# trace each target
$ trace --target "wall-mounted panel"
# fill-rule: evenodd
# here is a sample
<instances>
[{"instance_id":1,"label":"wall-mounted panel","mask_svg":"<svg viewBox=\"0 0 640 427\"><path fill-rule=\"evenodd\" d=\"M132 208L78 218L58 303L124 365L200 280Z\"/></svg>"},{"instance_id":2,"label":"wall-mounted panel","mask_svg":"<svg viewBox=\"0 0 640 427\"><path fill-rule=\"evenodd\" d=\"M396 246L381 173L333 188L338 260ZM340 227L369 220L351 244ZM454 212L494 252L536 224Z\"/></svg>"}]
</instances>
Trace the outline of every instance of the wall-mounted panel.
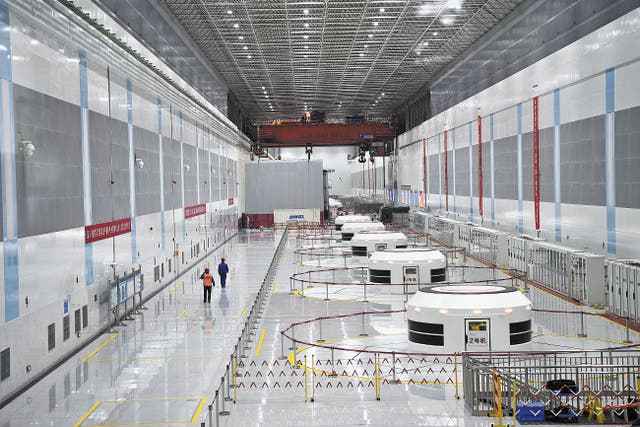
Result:
<instances>
[{"instance_id":1,"label":"wall-mounted panel","mask_svg":"<svg viewBox=\"0 0 640 427\"><path fill-rule=\"evenodd\" d=\"M495 197L501 199L509 199L518 200L517 181L517 136L512 136L494 141Z\"/></svg>"},{"instance_id":2,"label":"wall-mounted panel","mask_svg":"<svg viewBox=\"0 0 640 427\"><path fill-rule=\"evenodd\" d=\"M469 147L464 147L456 149L455 157L456 161L455 171L456 177L456 196L469 196ZM450 171L451 174L454 171Z\"/></svg>"},{"instance_id":3,"label":"wall-mounted panel","mask_svg":"<svg viewBox=\"0 0 640 427\"><path fill-rule=\"evenodd\" d=\"M186 206L191 206L197 204L197 189L198 181L196 163L196 147L188 144L183 144L184 176L184 189L185 193L184 198Z\"/></svg>"},{"instance_id":4,"label":"wall-mounted panel","mask_svg":"<svg viewBox=\"0 0 640 427\"><path fill-rule=\"evenodd\" d=\"M539 171L540 175L539 179L540 183L540 202L554 202L554 157L553 146L554 130L551 126L550 128L540 129L539 132Z\"/></svg>"},{"instance_id":5,"label":"wall-mounted panel","mask_svg":"<svg viewBox=\"0 0 640 427\"><path fill-rule=\"evenodd\" d=\"M180 174L182 166L180 162L180 143L167 137L163 137L163 158L165 198L165 209L169 210L179 208L181 208L181 187L180 183L181 178Z\"/></svg>"},{"instance_id":6,"label":"wall-mounted panel","mask_svg":"<svg viewBox=\"0 0 640 427\"><path fill-rule=\"evenodd\" d=\"M640 209L640 106L615 112L615 143L616 193L616 205L620 207Z\"/></svg>"},{"instance_id":7,"label":"wall-mounted panel","mask_svg":"<svg viewBox=\"0 0 640 427\"><path fill-rule=\"evenodd\" d=\"M134 158L143 161L144 165L140 168L138 162L134 162L135 178L136 204L136 214L140 216L149 214L160 211L160 180L158 142L158 134L139 127L134 127L133 131L134 151Z\"/></svg>"},{"instance_id":8,"label":"wall-mounted panel","mask_svg":"<svg viewBox=\"0 0 640 427\"><path fill-rule=\"evenodd\" d=\"M19 237L48 233L83 226L82 167L80 129L80 108L72 104L17 85L13 85L16 140L18 145L21 139L32 141L36 149L31 158L20 151L16 151L16 177L18 206L17 204Z\"/></svg>"},{"instance_id":9,"label":"wall-mounted panel","mask_svg":"<svg viewBox=\"0 0 640 427\"><path fill-rule=\"evenodd\" d=\"M606 196L605 187L605 146L604 141L605 135L604 116L598 116L563 124L560 126L561 142L561 163L562 177L561 188L562 202L583 205L605 205Z\"/></svg>"}]
</instances>

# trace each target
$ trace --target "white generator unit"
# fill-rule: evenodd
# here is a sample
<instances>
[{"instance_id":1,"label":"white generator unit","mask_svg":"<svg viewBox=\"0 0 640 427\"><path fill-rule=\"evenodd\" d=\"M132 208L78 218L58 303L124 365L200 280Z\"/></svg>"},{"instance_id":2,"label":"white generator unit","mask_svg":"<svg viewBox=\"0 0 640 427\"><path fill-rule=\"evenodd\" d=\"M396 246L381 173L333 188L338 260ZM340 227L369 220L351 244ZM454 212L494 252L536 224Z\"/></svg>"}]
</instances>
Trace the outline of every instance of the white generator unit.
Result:
<instances>
[{"instance_id":1,"label":"white generator unit","mask_svg":"<svg viewBox=\"0 0 640 427\"><path fill-rule=\"evenodd\" d=\"M350 241L356 234L367 231L381 231L385 230L384 224L378 221L371 221L369 222L349 222L344 224L341 228L341 237L342 241Z\"/></svg>"},{"instance_id":2,"label":"white generator unit","mask_svg":"<svg viewBox=\"0 0 640 427\"><path fill-rule=\"evenodd\" d=\"M334 223L336 231L340 231L343 225L347 223L358 222L371 222L371 218L366 215L358 215L350 214L348 215L344 215L336 217Z\"/></svg>"},{"instance_id":3,"label":"white generator unit","mask_svg":"<svg viewBox=\"0 0 640 427\"><path fill-rule=\"evenodd\" d=\"M419 285L442 282L446 281L446 273L447 263L445 255L435 249L407 248L374 252L368 260L368 282L374 284L392 284L405 286L395 286L389 291L395 293L415 293Z\"/></svg>"},{"instance_id":4,"label":"white generator unit","mask_svg":"<svg viewBox=\"0 0 640 427\"><path fill-rule=\"evenodd\" d=\"M498 351L503 352L526 350L532 338L532 309L531 302L518 288L495 285L441 285L421 288L406 304L408 323L409 351L429 353L480 352Z\"/></svg>"},{"instance_id":5,"label":"white generator unit","mask_svg":"<svg viewBox=\"0 0 640 427\"><path fill-rule=\"evenodd\" d=\"M434 239L447 245L458 245L457 240L459 233L459 227L464 223L452 219L435 215L427 217L427 233Z\"/></svg>"},{"instance_id":6,"label":"white generator unit","mask_svg":"<svg viewBox=\"0 0 640 427\"><path fill-rule=\"evenodd\" d=\"M456 245L466 248L467 254L498 267L506 267L508 264L508 253L507 246L508 234L504 232L489 228L478 226L472 223L465 223L458 226L458 237Z\"/></svg>"},{"instance_id":7,"label":"white generator unit","mask_svg":"<svg viewBox=\"0 0 640 427\"><path fill-rule=\"evenodd\" d=\"M616 260L607 260L606 265L607 272L606 295L606 307L607 311L618 316L628 318L633 321L640 322L640 259L620 259Z\"/></svg>"},{"instance_id":8,"label":"white generator unit","mask_svg":"<svg viewBox=\"0 0 640 427\"><path fill-rule=\"evenodd\" d=\"M604 262L604 256L573 248L553 244L546 242L532 242L529 246L528 278L550 288L566 296L577 300L588 305L605 305Z\"/></svg>"},{"instance_id":9,"label":"white generator unit","mask_svg":"<svg viewBox=\"0 0 640 427\"><path fill-rule=\"evenodd\" d=\"M377 251L400 248L406 248L408 244L408 237L403 233L383 230L385 231L366 231L355 234L351 240L352 255L356 256L367 256Z\"/></svg>"}]
</instances>

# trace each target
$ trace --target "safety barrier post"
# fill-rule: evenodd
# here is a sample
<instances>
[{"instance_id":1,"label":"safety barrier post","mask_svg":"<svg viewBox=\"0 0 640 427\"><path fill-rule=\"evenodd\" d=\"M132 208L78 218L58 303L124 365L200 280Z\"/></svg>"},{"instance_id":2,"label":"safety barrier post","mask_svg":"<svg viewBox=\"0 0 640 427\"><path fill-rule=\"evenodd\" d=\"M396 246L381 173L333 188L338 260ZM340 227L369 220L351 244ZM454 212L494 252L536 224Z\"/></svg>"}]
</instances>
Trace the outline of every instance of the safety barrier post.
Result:
<instances>
[{"instance_id":1,"label":"safety barrier post","mask_svg":"<svg viewBox=\"0 0 640 427\"><path fill-rule=\"evenodd\" d=\"M225 409L224 388L225 390L225 378L223 375L221 378L221 384L223 395L223 399L221 400L222 404L222 409L223 410L219 411L219 415L221 415L225 416L230 414L230 412ZM219 398L218 393L216 393L216 394Z\"/></svg>"},{"instance_id":2,"label":"safety barrier post","mask_svg":"<svg viewBox=\"0 0 640 427\"><path fill-rule=\"evenodd\" d=\"M457 352L454 352L454 370L455 390L455 395L456 399L459 399L459 390L458 373L458 369Z\"/></svg>"},{"instance_id":3,"label":"safety barrier post","mask_svg":"<svg viewBox=\"0 0 640 427\"><path fill-rule=\"evenodd\" d=\"M325 283L325 290L326 292L325 301L330 301L328 287L328 283ZM335 278L335 270L334 272L334 276ZM335 279L334 278L334 283L335 283Z\"/></svg>"},{"instance_id":4,"label":"safety barrier post","mask_svg":"<svg viewBox=\"0 0 640 427\"><path fill-rule=\"evenodd\" d=\"M379 353L375 353L375 371L374 380L375 378L376 400L379 401L380 399L380 378L381 374L380 369L380 357Z\"/></svg>"},{"instance_id":5,"label":"safety barrier post","mask_svg":"<svg viewBox=\"0 0 640 427\"><path fill-rule=\"evenodd\" d=\"M295 348L296 348L294 343L295 339L295 325L292 325L291 330L292 331L291 338L291 346L288 348L291 350L295 350Z\"/></svg>"},{"instance_id":6,"label":"safety barrier post","mask_svg":"<svg viewBox=\"0 0 640 427\"><path fill-rule=\"evenodd\" d=\"M395 385L397 382L396 376L395 359L396 359L395 355L395 351L392 351L392 380Z\"/></svg>"},{"instance_id":7,"label":"safety barrier post","mask_svg":"<svg viewBox=\"0 0 640 427\"><path fill-rule=\"evenodd\" d=\"M332 371L329 377L337 377L337 374L335 370L335 366L334 351L335 349L332 345L331 350L331 361Z\"/></svg>"},{"instance_id":8,"label":"safety barrier post","mask_svg":"<svg viewBox=\"0 0 640 427\"><path fill-rule=\"evenodd\" d=\"M323 340L322 325L322 317L320 317L319 322L319 339L316 341L319 343L325 342L324 338Z\"/></svg>"},{"instance_id":9,"label":"safety barrier post","mask_svg":"<svg viewBox=\"0 0 640 427\"><path fill-rule=\"evenodd\" d=\"M301 280L301 296L304 297L304 291L305 281L303 280ZM308 274L308 280L309 284L311 281L311 277L310 279L311 273L311 271L309 271Z\"/></svg>"},{"instance_id":10,"label":"safety barrier post","mask_svg":"<svg viewBox=\"0 0 640 427\"><path fill-rule=\"evenodd\" d=\"M627 315L625 318L626 339L623 342L626 344L631 344L632 342L630 339L630 335L629 318Z\"/></svg>"},{"instance_id":11,"label":"safety barrier post","mask_svg":"<svg viewBox=\"0 0 640 427\"><path fill-rule=\"evenodd\" d=\"M293 295L294 294L293 285L293 279L294 278L290 277L290 286L289 295Z\"/></svg>"},{"instance_id":12,"label":"safety barrier post","mask_svg":"<svg viewBox=\"0 0 640 427\"><path fill-rule=\"evenodd\" d=\"M576 335L580 337L584 337L588 336L586 334L584 320L584 312L581 307L580 312L580 332Z\"/></svg>"},{"instance_id":13,"label":"safety barrier post","mask_svg":"<svg viewBox=\"0 0 640 427\"><path fill-rule=\"evenodd\" d=\"M225 372L226 378L226 382L228 385L223 391L225 394L225 401L230 401L234 400L231 397L230 393L230 389L233 385L231 381L230 375L231 371L230 366L231 365L227 364ZM235 381L235 377L234 375L234 379Z\"/></svg>"},{"instance_id":14,"label":"safety barrier post","mask_svg":"<svg viewBox=\"0 0 640 427\"><path fill-rule=\"evenodd\" d=\"M305 397L304 401L306 404L308 400L308 396L307 373L307 357L305 354L304 359L304 374L303 372L304 380L304 387Z\"/></svg>"},{"instance_id":15,"label":"safety barrier post","mask_svg":"<svg viewBox=\"0 0 640 427\"><path fill-rule=\"evenodd\" d=\"M311 397L310 402L314 402L315 400L315 356L316 355L312 354L311 363Z\"/></svg>"},{"instance_id":16,"label":"safety barrier post","mask_svg":"<svg viewBox=\"0 0 640 427\"><path fill-rule=\"evenodd\" d=\"M215 394L216 410L215 409L216 418L215 416L216 422L216 427L218 427L220 423L219 422L219 417L220 413L219 408L219 400L220 402L219 396L219 392L220 391L216 390Z\"/></svg>"},{"instance_id":17,"label":"safety barrier post","mask_svg":"<svg viewBox=\"0 0 640 427\"><path fill-rule=\"evenodd\" d=\"M284 353L284 335L281 331L281 355L280 359L286 359L286 357Z\"/></svg>"},{"instance_id":18,"label":"safety barrier post","mask_svg":"<svg viewBox=\"0 0 640 427\"><path fill-rule=\"evenodd\" d=\"M234 354L233 359L233 373L234 371L233 378L233 386L234 392L233 401L234 405L237 401L237 379L239 375L237 371L238 364L237 363L237 358Z\"/></svg>"},{"instance_id":19,"label":"safety barrier post","mask_svg":"<svg viewBox=\"0 0 640 427\"><path fill-rule=\"evenodd\" d=\"M213 406L214 405L210 404L208 406L208 415L209 427L213 427Z\"/></svg>"},{"instance_id":20,"label":"safety barrier post","mask_svg":"<svg viewBox=\"0 0 640 427\"><path fill-rule=\"evenodd\" d=\"M369 335L365 332L365 312L362 312L361 315L362 319L361 326L361 331L360 335L361 337L365 337Z\"/></svg>"}]
</instances>

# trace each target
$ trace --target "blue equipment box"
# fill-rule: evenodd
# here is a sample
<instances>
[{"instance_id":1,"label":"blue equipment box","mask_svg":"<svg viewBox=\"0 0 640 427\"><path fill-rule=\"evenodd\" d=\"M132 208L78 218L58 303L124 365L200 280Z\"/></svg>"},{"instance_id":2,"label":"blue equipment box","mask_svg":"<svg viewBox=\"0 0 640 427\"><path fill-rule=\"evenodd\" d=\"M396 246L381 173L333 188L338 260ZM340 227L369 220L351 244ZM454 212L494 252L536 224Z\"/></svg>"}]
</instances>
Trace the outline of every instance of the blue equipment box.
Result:
<instances>
[{"instance_id":1,"label":"blue equipment box","mask_svg":"<svg viewBox=\"0 0 640 427\"><path fill-rule=\"evenodd\" d=\"M517 403L516 408L517 412L516 419L521 422L545 422L545 408L543 403L539 402L530 402L526 404Z\"/></svg>"}]
</instances>

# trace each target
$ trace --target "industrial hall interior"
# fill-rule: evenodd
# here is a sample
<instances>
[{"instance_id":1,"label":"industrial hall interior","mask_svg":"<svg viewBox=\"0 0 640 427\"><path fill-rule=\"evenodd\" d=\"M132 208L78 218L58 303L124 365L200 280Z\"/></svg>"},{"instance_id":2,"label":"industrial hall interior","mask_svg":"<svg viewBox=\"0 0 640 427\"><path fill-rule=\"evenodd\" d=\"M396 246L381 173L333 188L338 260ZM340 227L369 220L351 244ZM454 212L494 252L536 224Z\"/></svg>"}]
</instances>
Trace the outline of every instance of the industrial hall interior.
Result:
<instances>
[{"instance_id":1,"label":"industrial hall interior","mask_svg":"<svg viewBox=\"0 0 640 427\"><path fill-rule=\"evenodd\" d=\"M505 427L574 424L640 426L640 0L0 0L0 427L272 427L389 426Z\"/></svg>"}]
</instances>

